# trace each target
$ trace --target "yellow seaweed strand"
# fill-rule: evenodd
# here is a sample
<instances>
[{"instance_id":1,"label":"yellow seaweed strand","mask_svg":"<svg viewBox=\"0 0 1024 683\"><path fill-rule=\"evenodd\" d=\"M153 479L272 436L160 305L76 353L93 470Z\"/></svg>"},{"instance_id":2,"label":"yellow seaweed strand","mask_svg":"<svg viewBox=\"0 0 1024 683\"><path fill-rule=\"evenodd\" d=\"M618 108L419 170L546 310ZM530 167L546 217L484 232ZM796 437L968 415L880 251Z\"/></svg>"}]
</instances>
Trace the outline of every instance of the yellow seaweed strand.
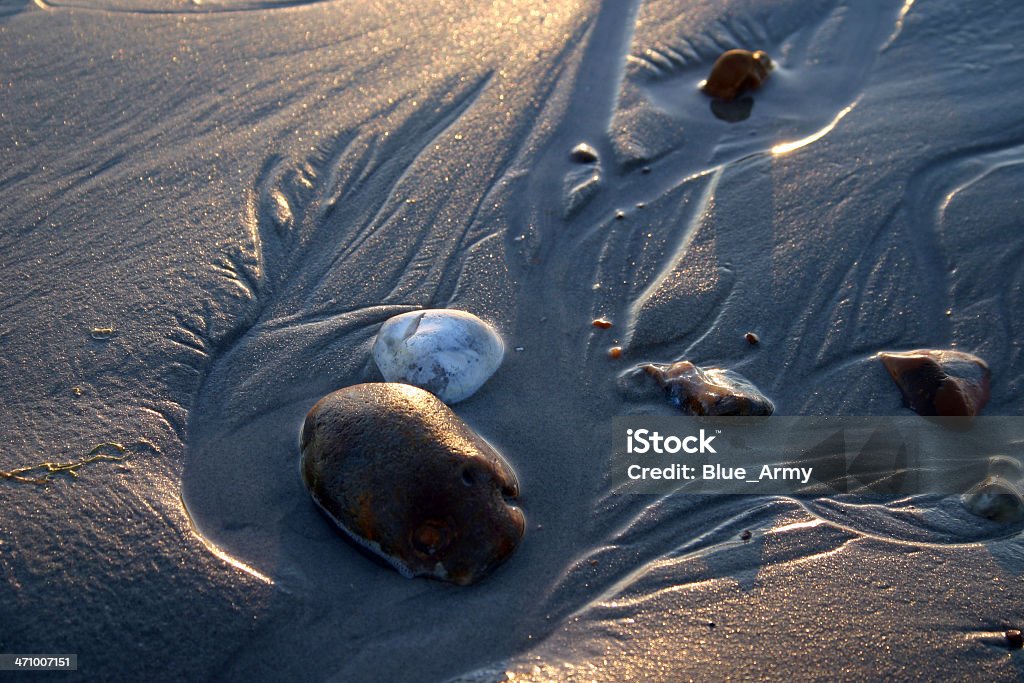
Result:
<instances>
[{"instance_id":1,"label":"yellow seaweed strand","mask_svg":"<svg viewBox=\"0 0 1024 683\"><path fill-rule=\"evenodd\" d=\"M69 462L45 462L34 465L17 468L7 471L0 470L0 477L18 482L44 485L52 481L56 475L67 474L74 478L78 477L80 468L99 461L112 461L119 462L125 460L130 454L124 444L113 442L105 442L95 446L80 460ZM100 452L106 449L113 449L118 455ZM35 476L36 472L40 472L42 476Z\"/></svg>"}]
</instances>

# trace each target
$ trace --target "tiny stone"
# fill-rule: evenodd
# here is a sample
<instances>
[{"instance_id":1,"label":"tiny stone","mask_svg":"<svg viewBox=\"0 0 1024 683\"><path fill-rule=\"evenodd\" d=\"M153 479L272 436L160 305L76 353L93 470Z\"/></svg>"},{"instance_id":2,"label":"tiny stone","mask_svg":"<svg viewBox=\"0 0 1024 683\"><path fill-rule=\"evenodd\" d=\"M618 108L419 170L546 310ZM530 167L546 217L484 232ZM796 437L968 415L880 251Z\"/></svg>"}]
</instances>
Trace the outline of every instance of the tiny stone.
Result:
<instances>
[{"instance_id":1,"label":"tiny stone","mask_svg":"<svg viewBox=\"0 0 1024 683\"><path fill-rule=\"evenodd\" d=\"M745 530L740 534L740 538L745 541L746 541L750 540L752 536L752 532L749 530Z\"/></svg>"},{"instance_id":2,"label":"tiny stone","mask_svg":"<svg viewBox=\"0 0 1024 683\"><path fill-rule=\"evenodd\" d=\"M612 322L603 317L593 320L592 325L597 328L606 329L612 327Z\"/></svg>"},{"instance_id":3,"label":"tiny stone","mask_svg":"<svg viewBox=\"0 0 1024 683\"><path fill-rule=\"evenodd\" d=\"M643 174L647 174L651 173L652 168L648 166L644 166L641 171Z\"/></svg>"},{"instance_id":4,"label":"tiny stone","mask_svg":"<svg viewBox=\"0 0 1024 683\"><path fill-rule=\"evenodd\" d=\"M617 359L621 357L622 353L622 349L618 345L610 348L608 353L609 357L613 359Z\"/></svg>"},{"instance_id":5,"label":"tiny stone","mask_svg":"<svg viewBox=\"0 0 1024 683\"><path fill-rule=\"evenodd\" d=\"M598 152L591 146L586 143L580 143L572 149L570 156L571 160L578 163L590 164L598 162Z\"/></svg>"},{"instance_id":6,"label":"tiny stone","mask_svg":"<svg viewBox=\"0 0 1024 683\"><path fill-rule=\"evenodd\" d=\"M615 218L619 220L624 219L626 215L624 211L621 210L617 210L615 214Z\"/></svg>"},{"instance_id":7,"label":"tiny stone","mask_svg":"<svg viewBox=\"0 0 1024 683\"><path fill-rule=\"evenodd\" d=\"M1020 630L1016 629L1008 629L1005 634L1008 646L1012 649L1021 649L1024 645L1024 636Z\"/></svg>"},{"instance_id":8,"label":"tiny stone","mask_svg":"<svg viewBox=\"0 0 1024 683\"><path fill-rule=\"evenodd\" d=\"M745 340L751 345L755 345L759 344L759 336L752 332L747 332L744 336Z\"/></svg>"}]
</instances>

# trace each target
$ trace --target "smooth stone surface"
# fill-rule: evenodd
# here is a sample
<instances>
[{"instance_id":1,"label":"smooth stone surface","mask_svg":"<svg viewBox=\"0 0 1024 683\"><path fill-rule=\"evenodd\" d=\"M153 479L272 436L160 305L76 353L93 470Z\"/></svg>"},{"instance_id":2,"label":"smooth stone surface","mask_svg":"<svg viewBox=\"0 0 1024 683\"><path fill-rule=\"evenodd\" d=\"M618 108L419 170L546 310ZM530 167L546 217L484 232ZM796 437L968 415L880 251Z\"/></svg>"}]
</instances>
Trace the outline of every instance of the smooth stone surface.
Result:
<instances>
[{"instance_id":1,"label":"smooth stone surface","mask_svg":"<svg viewBox=\"0 0 1024 683\"><path fill-rule=\"evenodd\" d=\"M1002 523L1011 523L1024 519L1024 492L1019 484L999 476L990 476L962 496L962 502L972 513Z\"/></svg>"},{"instance_id":2,"label":"smooth stone surface","mask_svg":"<svg viewBox=\"0 0 1024 683\"><path fill-rule=\"evenodd\" d=\"M701 368L688 361L681 361L673 364L642 364L632 371L632 376L636 377L639 371L654 379L667 395L671 402L685 414L698 416L768 416L774 412L774 404L748 380L733 371L716 368Z\"/></svg>"},{"instance_id":3,"label":"smooth stone surface","mask_svg":"<svg viewBox=\"0 0 1024 683\"><path fill-rule=\"evenodd\" d=\"M504 354L504 344L499 334L487 323L471 313L450 309L429 309L401 314L385 321L378 333L371 352L376 363L386 381L410 384L429 391L446 403L452 404L467 398L477 391L501 364Z\"/></svg>"},{"instance_id":4,"label":"smooth stone surface","mask_svg":"<svg viewBox=\"0 0 1024 683\"><path fill-rule=\"evenodd\" d=\"M397 383L372 383L352 386L332 393L321 399L308 413L301 432L301 476L314 501L351 540L386 560L406 577L426 576L465 585L480 579L509 557L525 533L525 519L521 510L508 502L520 493L515 473L502 457L435 396L419 388Z\"/></svg>"},{"instance_id":5,"label":"smooth stone surface","mask_svg":"<svg viewBox=\"0 0 1024 683\"><path fill-rule=\"evenodd\" d=\"M918 349L906 352L882 352L878 356L901 391L905 404L917 413L927 416L963 416L972 417L979 414L990 398L990 370L983 360L971 354L953 350Z\"/></svg>"},{"instance_id":6,"label":"smooth stone surface","mask_svg":"<svg viewBox=\"0 0 1024 683\"><path fill-rule=\"evenodd\" d=\"M735 99L742 92L759 88L766 79L773 66L772 61L765 52L734 49L724 53L715 61L708 78L701 87L706 94L727 101Z\"/></svg>"}]
</instances>

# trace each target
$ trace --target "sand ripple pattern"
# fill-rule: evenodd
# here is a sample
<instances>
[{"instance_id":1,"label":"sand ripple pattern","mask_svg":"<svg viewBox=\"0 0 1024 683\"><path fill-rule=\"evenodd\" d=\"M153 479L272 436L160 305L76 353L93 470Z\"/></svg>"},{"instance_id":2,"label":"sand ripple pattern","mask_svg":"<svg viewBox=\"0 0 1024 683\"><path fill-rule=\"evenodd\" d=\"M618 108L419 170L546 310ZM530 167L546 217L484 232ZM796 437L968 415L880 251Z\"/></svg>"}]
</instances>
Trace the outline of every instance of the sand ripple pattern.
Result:
<instances>
[{"instance_id":1,"label":"sand ripple pattern","mask_svg":"<svg viewBox=\"0 0 1024 683\"><path fill-rule=\"evenodd\" d=\"M934 318L944 320L950 338L978 340L976 348L1002 380L1002 409L1019 407L1024 396L1024 357L1017 341L1024 332L1024 325L1017 310L1020 292L1024 290L1024 240L1018 228L1023 217L1016 191L1024 181L1024 144L1012 143L956 151L924 167L910 180L904 203L912 213L915 239L905 241L915 261L929 266L923 270L932 303ZM882 502L836 500L811 502L807 510L829 521L888 538L923 543L963 543L1019 539L1022 525L1004 525L973 517L955 498L929 498Z\"/></svg>"},{"instance_id":2,"label":"sand ripple pattern","mask_svg":"<svg viewBox=\"0 0 1024 683\"><path fill-rule=\"evenodd\" d=\"M734 585L750 591L769 572L872 549L986 544L1019 573L1011 548L1020 531L970 519L949 500L887 501L620 496L608 487L606 429L612 416L633 409L617 396L607 346L623 346L625 363L686 358L736 368L772 396L782 414L886 414L903 409L874 353L884 347L994 338L976 326L982 309L1019 340L1020 298L992 296L999 283L957 261L976 247L963 222L1004 245L1001 275L1019 292L1021 242L1011 229L983 224L977 207L993 201L1017 218L1010 188L1019 185L1019 140L978 129L983 146L966 151L922 144L920 130L894 125L914 104L874 84L873 74L898 59L911 74L926 67L900 42L913 28L899 4L822 2L699 4L680 14L677 2L607 3L561 37L563 48L529 60L515 87L531 87L529 102L510 114L501 90L504 69L477 64L365 110L364 122L310 144L286 140L268 153L245 199L245 238L214 267L248 304L238 324L200 346L211 356L192 414L182 496L199 533L226 557L280 587L282 608L309 644L319 632L359 639L359 650L326 654L339 677L409 670L387 647L410 633L427 634L423 652L404 653L438 677L499 653L513 654L576 619L600 629L692 587ZM397 312L427 307L458 306L485 313L500 324L513 351L501 371L458 413L505 453L519 471L530 528L518 555L479 591L439 595L435 586L390 575L354 555L312 511L295 471L297 430L313 400L338 386L376 378L368 348L379 324ZM751 120L736 125L714 120L696 86L718 51L754 40L781 64L772 87L759 94ZM984 351L997 375L1021 378L1020 346L1005 340ZM583 140L598 152L585 192L566 198L578 170L568 151ZM444 622L459 613L461 633L487 634L452 647ZM1012 378L991 409L1020 404L1021 380ZM492 158L468 157L458 142L474 133ZM407 615L401 626L389 621L383 601ZM752 328L763 340L756 354L741 336ZM505 611L523 615L517 626L495 624ZM946 125L926 110L917 128ZM600 315L616 322L608 332L589 326ZM919 153L892 153L900 144Z\"/></svg>"},{"instance_id":3,"label":"sand ripple pattern","mask_svg":"<svg viewBox=\"0 0 1024 683\"><path fill-rule=\"evenodd\" d=\"M675 13L656 2L640 6L630 52L607 129L570 108L571 129L601 152L602 190L562 224L537 208L521 241L522 262L545 257L551 304L590 298L592 315L626 322L614 340L597 330L587 334L587 360L601 368L609 342L622 342L629 360L710 360L737 369L780 400L781 414L892 414L903 409L873 355L880 349L929 341L939 346L964 341L996 360L1007 383L992 412L1020 411L1020 343L1021 248L1018 196L1020 148L1012 127L996 132L978 128L989 141L983 147L896 157L885 149L911 143L915 132L886 127L886 142L872 148L861 136L889 113L867 86L881 54L897 61L910 58L900 41L911 4L892 3L887 11L841 3L815 3L817 15L783 11L766 17L747 7L701 25L702 12ZM841 552L852 539L896 547L969 546L980 543L1015 576L1024 572L1018 551L1021 525L1001 525L971 516L955 497L883 501L847 498L831 500L693 500L682 497L636 499L606 491L594 508L591 541L549 595L550 607L563 617L598 618L620 592L649 596L661 585L677 590L711 580L753 581L770 560L756 550L758 534L770 539L780 528L795 539L788 561L801 562ZM766 49L783 64L773 85L758 93L752 120L735 126L711 120L695 87L716 54L736 46ZM752 353L741 337L748 328L777 341L770 352ZM999 244L1001 268L987 269L987 239ZM614 72L595 55L583 74ZM538 179L528 196L559 186L548 179ZM700 557L693 577L671 569ZM872 156L885 162L884 173L867 167ZM589 81L588 105L603 98ZM554 151L541 168L559 164Z\"/></svg>"}]
</instances>

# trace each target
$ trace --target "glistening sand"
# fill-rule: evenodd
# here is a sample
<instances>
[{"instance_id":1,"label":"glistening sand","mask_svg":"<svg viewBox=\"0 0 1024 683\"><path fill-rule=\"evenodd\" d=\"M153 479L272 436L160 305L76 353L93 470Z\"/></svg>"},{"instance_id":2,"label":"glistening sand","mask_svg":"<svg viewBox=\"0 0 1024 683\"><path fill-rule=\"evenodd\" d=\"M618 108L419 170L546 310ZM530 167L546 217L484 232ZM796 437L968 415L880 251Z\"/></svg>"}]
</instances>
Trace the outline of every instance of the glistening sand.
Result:
<instances>
[{"instance_id":1,"label":"glistening sand","mask_svg":"<svg viewBox=\"0 0 1024 683\"><path fill-rule=\"evenodd\" d=\"M609 490L610 419L632 408L615 392L615 374L635 362L686 359L736 368L771 396L781 414L896 414L905 410L875 351L926 346L969 350L988 360L995 380L988 414L1020 415L1024 398L1024 238L1021 234L1024 140L1020 3L764 1L302 3L75 0L53 3L0 0L0 164L2 469L79 456L100 442L122 441L133 454L122 463L97 462L46 487L0 481L0 652L76 652L81 675L102 680L442 680L476 670L478 679L676 680L766 676L799 679L1018 679L1024 665L992 636L1023 620L1021 528L976 520L950 499L917 499L867 506L863 501L619 496ZM297 428L311 403L333 388L377 378L368 349L379 323L400 311L445 306L468 309L501 327L510 352L494 378L455 410L516 465L530 528L523 545L490 579L468 589L403 577L362 557L319 516L297 477ZM720 122L695 87L722 49L765 48L779 65L743 123ZM599 151L599 181L566 196L595 173L568 158L581 140ZM590 326L601 315L615 322L607 331Z\"/></svg>"}]
</instances>

